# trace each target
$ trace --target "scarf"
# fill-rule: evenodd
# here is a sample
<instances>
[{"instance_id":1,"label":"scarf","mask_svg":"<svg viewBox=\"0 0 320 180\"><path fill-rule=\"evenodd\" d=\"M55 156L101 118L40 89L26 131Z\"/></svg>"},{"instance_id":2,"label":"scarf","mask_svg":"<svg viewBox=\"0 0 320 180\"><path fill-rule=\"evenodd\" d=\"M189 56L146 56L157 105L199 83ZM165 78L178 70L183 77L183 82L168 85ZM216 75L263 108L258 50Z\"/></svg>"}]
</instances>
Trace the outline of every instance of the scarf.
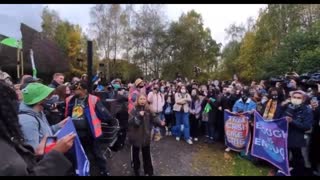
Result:
<instances>
[{"instance_id":1,"label":"scarf","mask_svg":"<svg viewBox=\"0 0 320 180\"><path fill-rule=\"evenodd\" d=\"M264 112L263 117L268 120L272 120L275 114L277 107L277 101L269 100L267 104Z\"/></svg>"}]
</instances>

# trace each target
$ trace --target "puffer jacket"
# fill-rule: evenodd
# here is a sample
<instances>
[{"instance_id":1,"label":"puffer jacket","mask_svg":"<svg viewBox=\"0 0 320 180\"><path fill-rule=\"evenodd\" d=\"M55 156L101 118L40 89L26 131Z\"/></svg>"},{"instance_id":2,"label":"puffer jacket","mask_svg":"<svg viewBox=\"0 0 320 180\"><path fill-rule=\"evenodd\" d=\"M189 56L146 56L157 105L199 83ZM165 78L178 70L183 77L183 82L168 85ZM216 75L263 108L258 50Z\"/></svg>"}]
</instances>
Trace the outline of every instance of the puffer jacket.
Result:
<instances>
[{"instance_id":1,"label":"puffer jacket","mask_svg":"<svg viewBox=\"0 0 320 180\"><path fill-rule=\"evenodd\" d=\"M144 107L139 106L135 106L133 110L129 113L129 119L128 136L130 144L131 144L137 147L141 147L150 145L151 139L151 133L152 125L156 124L160 125L161 122L159 118L153 113L149 111L151 110L144 110ZM144 116L142 116L138 113L141 111L145 111Z\"/></svg>"}]
</instances>

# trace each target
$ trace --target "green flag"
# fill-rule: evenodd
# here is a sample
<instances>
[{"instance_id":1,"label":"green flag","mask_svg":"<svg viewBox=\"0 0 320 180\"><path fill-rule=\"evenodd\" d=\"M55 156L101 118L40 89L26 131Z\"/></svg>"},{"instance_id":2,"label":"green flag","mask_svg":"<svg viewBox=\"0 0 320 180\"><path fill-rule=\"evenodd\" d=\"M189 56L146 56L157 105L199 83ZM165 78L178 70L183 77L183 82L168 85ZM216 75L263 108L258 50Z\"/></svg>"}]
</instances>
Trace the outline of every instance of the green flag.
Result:
<instances>
[{"instance_id":1,"label":"green flag","mask_svg":"<svg viewBox=\"0 0 320 180\"><path fill-rule=\"evenodd\" d=\"M13 38L7 38L3 39L0 43L10 47L22 49L22 41L17 40Z\"/></svg>"},{"instance_id":2,"label":"green flag","mask_svg":"<svg viewBox=\"0 0 320 180\"><path fill-rule=\"evenodd\" d=\"M205 107L204 112L207 113L212 110L212 108L210 104L208 102Z\"/></svg>"}]
</instances>

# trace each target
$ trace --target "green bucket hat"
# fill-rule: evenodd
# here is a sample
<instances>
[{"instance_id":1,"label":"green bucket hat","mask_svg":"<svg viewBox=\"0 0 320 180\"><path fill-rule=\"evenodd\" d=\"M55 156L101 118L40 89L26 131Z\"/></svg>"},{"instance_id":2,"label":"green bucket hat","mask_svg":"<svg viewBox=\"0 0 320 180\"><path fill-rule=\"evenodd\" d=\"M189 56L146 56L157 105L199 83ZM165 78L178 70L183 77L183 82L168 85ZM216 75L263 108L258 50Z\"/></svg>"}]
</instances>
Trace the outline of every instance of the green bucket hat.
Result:
<instances>
[{"instance_id":1,"label":"green bucket hat","mask_svg":"<svg viewBox=\"0 0 320 180\"><path fill-rule=\"evenodd\" d=\"M36 104L40 102L50 95L54 90L54 89L40 83L31 83L27 85L27 87L22 90L23 100L23 102L27 105L32 105Z\"/></svg>"}]
</instances>

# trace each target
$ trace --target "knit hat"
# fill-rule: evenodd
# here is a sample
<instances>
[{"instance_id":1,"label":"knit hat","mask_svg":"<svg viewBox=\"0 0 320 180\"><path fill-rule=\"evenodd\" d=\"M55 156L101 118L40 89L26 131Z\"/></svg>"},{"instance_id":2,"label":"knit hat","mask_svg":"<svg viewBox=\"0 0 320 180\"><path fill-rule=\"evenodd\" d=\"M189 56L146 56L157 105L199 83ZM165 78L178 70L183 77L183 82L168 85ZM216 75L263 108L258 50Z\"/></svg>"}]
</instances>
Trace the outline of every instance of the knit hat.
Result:
<instances>
[{"instance_id":1,"label":"knit hat","mask_svg":"<svg viewBox=\"0 0 320 180\"><path fill-rule=\"evenodd\" d=\"M54 89L40 83L29 83L23 90L22 88L23 102L28 105L32 105L36 104L40 102L49 96L54 90Z\"/></svg>"},{"instance_id":2,"label":"knit hat","mask_svg":"<svg viewBox=\"0 0 320 180\"><path fill-rule=\"evenodd\" d=\"M142 84L143 80L139 78L137 80L136 78L135 85L136 86L138 86L141 82Z\"/></svg>"}]
</instances>

